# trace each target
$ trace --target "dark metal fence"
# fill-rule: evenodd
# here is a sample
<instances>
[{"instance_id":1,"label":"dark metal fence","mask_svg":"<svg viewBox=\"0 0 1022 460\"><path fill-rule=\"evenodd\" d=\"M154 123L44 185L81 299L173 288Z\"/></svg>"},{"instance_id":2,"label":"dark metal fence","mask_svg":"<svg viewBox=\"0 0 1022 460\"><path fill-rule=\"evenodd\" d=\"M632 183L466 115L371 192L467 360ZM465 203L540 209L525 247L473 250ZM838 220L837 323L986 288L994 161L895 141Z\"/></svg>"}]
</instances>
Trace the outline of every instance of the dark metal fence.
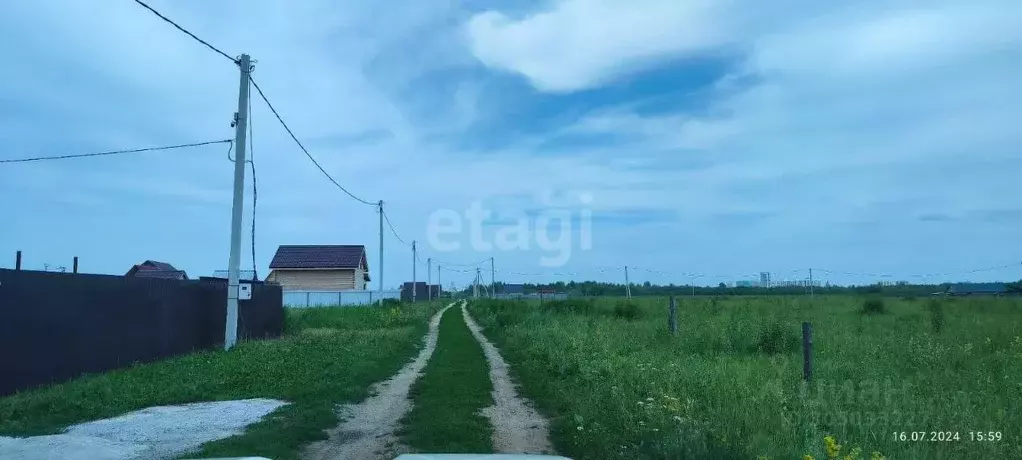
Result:
<instances>
[{"instance_id":1,"label":"dark metal fence","mask_svg":"<svg viewBox=\"0 0 1022 460\"><path fill-rule=\"evenodd\" d=\"M103 372L141 362L149 362L204 349L222 347L226 312L226 282L186 281L0 269L0 396L37 386L69 380L86 373ZM280 337L284 319L281 287L274 285L255 284L252 299L239 302L239 337L250 339Z\"/></svg>"}]
</instances>

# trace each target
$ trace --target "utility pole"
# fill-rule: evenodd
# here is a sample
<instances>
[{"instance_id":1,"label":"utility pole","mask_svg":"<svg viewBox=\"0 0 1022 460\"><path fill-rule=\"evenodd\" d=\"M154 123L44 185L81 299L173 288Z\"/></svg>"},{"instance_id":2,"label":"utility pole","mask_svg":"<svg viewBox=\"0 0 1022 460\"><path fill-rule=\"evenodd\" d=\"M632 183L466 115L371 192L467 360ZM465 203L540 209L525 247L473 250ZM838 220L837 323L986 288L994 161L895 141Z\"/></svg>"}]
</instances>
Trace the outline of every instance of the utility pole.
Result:
<instances>
[{"instance_id":1,"label":"utility pole","mask_svg":"<svg viewBox=\"0 0 1022 460\"><path fill-rule=\"evenodd\" d=\"M478 299L479 295L479 291L478 293L479 286L480 276L481 278L480 268L477 267L476 270L476 277L473 284L473 297Z\"/></svg>"},{"instance_id":2,"label":"utility pole","mask_svg":"<svg viewBox=\"0 0 1022 460\"><path fill-rule=\"evenodd\" d=\"M384 216L383 201L379 200L378 204L379 220L379 241L380 245L379 250L379 276L378 289L380 293L380 300L382 303L383 285L383 269L384 235L384 231L383 227L384 223Z\"/></svg>"},{"instance_id":3,"label":"utility pole","mask_svg":"<svg viewBox=\"0 0 1022 460\"><path fill-rule=\"evenodd\" d=\"M626 265L624 268L625 279L626 289L626 297L630 299L631 297L630 283L629 281L628 268Z\"/></svg>"},{"instance_id":4,"label":"utility pole","mask_svg":"<svg viewBox=\"0 0 1022 460\"><path fill-rule=\"evenodd\" d=\"M438 261L437 274L438 272L438 286L440 290L441 291L437 293L439 298L443 291L441 277L441 262Z\"/></svg>"},{"instance_id":5,"label":"utility pole","mask_svg":"<svg viewBox=\"0 0 1022 460\"><path fill-rule=\"evenodd\" d=\"M432 303L432 287L431 280L432 270L431 257L427 259L427 282L428 300Z\"/></svg>"},{"instance_id":6,"label":"utility pole","mask_svg":"<svg viewBox=\"0 0 1022 460\"><path fill-rule=\"evenodd\" d=\"M236 113L234 126L236 130L235 143L234 188L231 227L231 238L228 272L227 305L224 350L230 350L237 342L239 282L242 215L244 204L244 194L246 151L246 138L251 65L249 55L242 54L239 61L240 77L238 108Z\"/></svg>"},{"instance_id":7,"label":"utility pole","mask_svg":"<svg viewBox=\"0 0 1022 460\"><path fill-rule=\"evenodd\" d=\"M412 248L413 258L412 262L413 268L413 277L411 299L412 297L412 303L416 303L416 294L417 288L416 281L416 263L417 259L416 248L416 242L414 239L412 242Z\"/></svg>"},{"instance_id":8,"label":"utility pole","mask_svg":"<svg viewBox=\"0 0 1022 460\"><path fill-rule=\"evenodd\" d=\"M495 270L494 259L495 258L491 257L491 287L490 298L495 298Z\"/></svg>"},{"instance_id":9,"label":"utility pole","mask_svg":"<svg viewBox=\"0 0 1022 460\"><path fill-rule=\"evenodd\" d=\"M813 270L811 267L809 270L809 285L810 297L813 298L814 296L814 289L813 274Z\"/></svg>"}]
</instances>

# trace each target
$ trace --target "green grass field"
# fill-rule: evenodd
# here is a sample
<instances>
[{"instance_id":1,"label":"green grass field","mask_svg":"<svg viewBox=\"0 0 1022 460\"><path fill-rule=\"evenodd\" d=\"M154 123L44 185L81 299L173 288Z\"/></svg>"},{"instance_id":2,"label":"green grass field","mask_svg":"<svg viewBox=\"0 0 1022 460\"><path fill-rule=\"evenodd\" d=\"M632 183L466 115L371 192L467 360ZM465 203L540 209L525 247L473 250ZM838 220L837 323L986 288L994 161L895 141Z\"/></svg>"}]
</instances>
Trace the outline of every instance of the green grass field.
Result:
<instances>
[{"instance_id":1,"label":"green grass field","mask_svg":"<svg viewBox=\"0 0 1022 460\"><path fill-rule=\"evenodd\" d=\"M502 350L523 390L552 419L553 439L560 453L579 458L655 458L776 459L829 458L824 438L830 435L840 447L840 459L857 447L868 460L874 451L890 459L1022 458L1022 325L1022 300L966 297L934 303L927 299L885 299L880 312L863 313L864 299L848 296L806 298L782 297L679 298L679 335L667 333L667 298L634 300L638 307L615 306L615 298L540 305L482 300L471 307L475 318ZM813 323L814 381L806 386L802 380L801 321ZM958 440L930 441L932 431L957 433ZM1000 441L979 441L977 432L999 432ZM912 441L913 432L925 432L923 441Z\"/></svg>"},{"instance_id":2,"label":"green grass field","mask_svg":"<svg viewBox=\"0 0 1022 460\"><path fill-rule=\"evenodd\" d=\"M329 308L288 311L285 338L277 340L244 342L230 352L208 351L81 378L65 383L20 393L0 400L0 435L33 435L54 433L71 424L109 417L151 406L203 401L228 400L260 397L281 399L293 403L275 412L242 435L207 444L201 454L205 456L263 456L280 460L297 458L302 445L325 437L321 431L337 424L333 404L356 402L364 399L371 384L390 377L419 350L430 317L438 308L422 304L416 307L386 308Z\"/></svg>"},{"instance_id":3,"label":"green grass field","mask_svg":"<svg viewBox=\"0 0 1022 460\"><path fill-rule=\"evenodd\" d=\"M437 347L422 376L411 388L412 409L402 422L401 438L406 444L420 452L469 453L484 453L493 451L491 440L492 428L488 420L478 411L493 404L492 391L488 365L481 347L471 334L465 322L460 308L456 306L446 312L440 323Z\"/></svg>"}]
</instances>

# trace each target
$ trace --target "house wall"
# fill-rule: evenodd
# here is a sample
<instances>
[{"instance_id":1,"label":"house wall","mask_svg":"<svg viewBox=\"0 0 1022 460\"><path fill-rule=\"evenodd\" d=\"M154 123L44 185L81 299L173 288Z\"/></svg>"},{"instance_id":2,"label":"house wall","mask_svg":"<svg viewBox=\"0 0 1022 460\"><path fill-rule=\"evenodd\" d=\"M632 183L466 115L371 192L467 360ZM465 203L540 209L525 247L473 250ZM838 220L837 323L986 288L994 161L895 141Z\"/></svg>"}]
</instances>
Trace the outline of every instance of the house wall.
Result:
<instances>
[{"instance_id":1,"label":"house wall","mask_svg":"<svg viewBox=\"0 0 1022 460\"><path fill-rule=\"evenodd\" d=\"M277 283L285 290L318 290L331 291L354 290L360 286L356 284L356 270L273 270L266 281ZM365 287L363 282L361 286Z\"/></svg>"},{"instance_id":2,"label":"house wall","mask_svg":"<svg viewBox=\"0 0 1022 460\"><path fill-rule=\"evenodd\" d=\"M354 279L356 290L366 290L365 274L366 272L364 268L360 268L354 271Z\"/></svg>"}]
</instances>

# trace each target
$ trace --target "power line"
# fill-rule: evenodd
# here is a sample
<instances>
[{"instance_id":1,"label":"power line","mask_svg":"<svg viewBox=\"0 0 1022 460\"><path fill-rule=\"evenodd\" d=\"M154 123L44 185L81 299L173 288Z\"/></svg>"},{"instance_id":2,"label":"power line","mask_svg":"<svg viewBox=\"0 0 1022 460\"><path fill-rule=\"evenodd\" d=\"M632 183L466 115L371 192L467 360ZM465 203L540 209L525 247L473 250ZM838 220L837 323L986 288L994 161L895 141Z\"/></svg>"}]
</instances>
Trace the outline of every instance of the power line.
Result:
<instances>
[{"instance_id":1,"label":"power line","mask_svg":"<svg viewBox=\"0 0 1022 460\"><path fill-rule=\"evenodd\" d=\"M20 163L42 161L105 156L166 150L194 147L224 143L234 144L232 140L226 139L224 140L208 141L204 142L155 147L133 149L91 153L29 158L0 160L0 163Z\"/></svg>"},{"instance_id":2,"label":"power line","mask_svg":"<svg viewBox=\"0 0 1022 460\"><path fill-rule=\"evenodd\" d=\"M237 64L238 60L232 57L184 28L160 13L145 3L139 0L135 0L135 2L148 10L166 22L170 24L179 30L210 49Z\"/></svg>"},{"instance_id":3,"label":"power line","mask_svg":"<svg viewBox=\"0 0 1022 460\"><path fill-rule=\"evenodd\" d=\"M342 186L329 174L309 152L298 139L281 117L277 111L270 102L254 79L251 79L251 83L256 89L258 93L287 132L300 148L319 170L337 187L353 199L367 205L373 206L377 206L378 203L369 202L354 195Z\"/></svg>"},{"instance_id":4,"label":"power line","mask_svg":"<svg viewBox=\"0 0 1022 460\"><path fill-rule=\"evenodd\" d=\"M473 264L463 264L451 263L444 261L439 261L442 262L445 266L449 265L451 266L470 267L474 267L479 265L490 261L490 258L487 258Z\"/></svg>"},{"instance_id":5,"label":"power line","mask_svg":"<svg viewBox=\"0 0 1022 460\"><path fill-rule=\"evenodd\" d=\"M251 93L249 92L247 100L248 117L247 121L249 132L247 143L249 159L248 162L250 165L252 173L252 183L253 199L251 223L251 246L253 273L253 280L258 280L256 256L256 214L258 195L256 172L254 163L253 134L252 116Z\"/></svg>"},{"instance_id":6,"label":"power line","mask_svg":"<svg viewBox=\"0 0 1022 460\"><path fill-rule=\"evenodd\" d=\"M393 234L397 240L403 244L408 245L408 243L403 240L398 234L389 219L389 217L386 212L381 209L383 213L384 219Z\"/></svg>"}]
</instances>

